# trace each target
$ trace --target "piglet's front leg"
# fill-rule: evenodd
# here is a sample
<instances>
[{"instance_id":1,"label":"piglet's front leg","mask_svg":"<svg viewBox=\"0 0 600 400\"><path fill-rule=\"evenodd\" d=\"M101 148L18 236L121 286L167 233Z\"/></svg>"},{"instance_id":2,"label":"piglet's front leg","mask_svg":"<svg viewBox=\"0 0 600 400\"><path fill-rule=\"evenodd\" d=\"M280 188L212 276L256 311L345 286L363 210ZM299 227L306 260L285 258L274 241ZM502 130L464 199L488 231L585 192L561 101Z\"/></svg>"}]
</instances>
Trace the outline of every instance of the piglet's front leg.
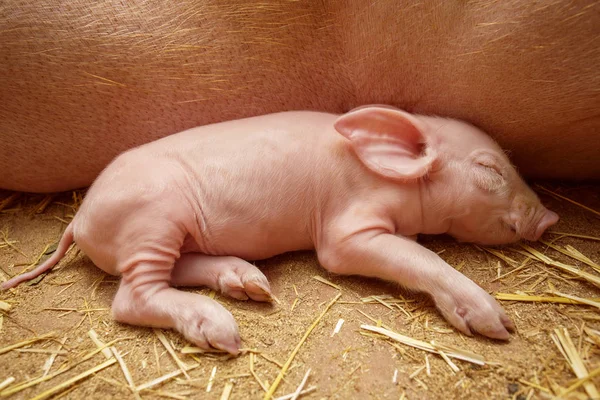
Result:
<instances>
[{"instance_id":1,"label":"piglet's front leg","mask_svg":"<svg viewBox=\"0 0 600 400\"><path fill-rule=\"evenodd\" d=\"M321 264L330 271L338 274L371 276L397 282L408 289L425 292L431 295L437 307L448 321L459 330L468 335L475 331L488 337L505 340L509 338L509 330L515 328L497 301L476 284L443 261L439 256L410 239L399 237L378 228L359 232L327 243L318 253Z\"/></svg>"}]
</instances>

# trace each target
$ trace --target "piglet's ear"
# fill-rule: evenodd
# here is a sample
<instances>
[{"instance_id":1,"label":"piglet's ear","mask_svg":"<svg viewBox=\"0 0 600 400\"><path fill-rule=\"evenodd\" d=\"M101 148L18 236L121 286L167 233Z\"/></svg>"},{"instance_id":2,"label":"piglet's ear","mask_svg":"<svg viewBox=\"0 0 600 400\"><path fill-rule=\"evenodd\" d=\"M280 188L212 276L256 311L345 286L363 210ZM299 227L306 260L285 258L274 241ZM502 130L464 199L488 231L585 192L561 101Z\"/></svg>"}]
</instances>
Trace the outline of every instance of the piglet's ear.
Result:
<instances>
[{"instance_id":1,"label":"piglet's ear","mask_svg":"<svg viewBox=\"0 0 600 400\"><path fill-rule=\"evenodd\" d=\"M335 129L342 135L350 140L352 147L363 164L376 173L391 179L403 180L420 178L428 172L435 158L431 149L426 146L424 137L418 120L410 115L399 110L380 107L367 107L342 115L334 124Z\"/></svg>"},{"instance_id":2,"label":"piglet's ear","mask_svg":"<svg viewBox=\"0 0 600 400\"><path fill-rule=\"evenodd\" d=\"M500 190L506 186L506 174L503 165L507 163L497 154L490 150L476 150L469 156L472 163L472 167L471 171L475 184L482 189L490 192L494 192Z\"/></svg>"}]
</instances>

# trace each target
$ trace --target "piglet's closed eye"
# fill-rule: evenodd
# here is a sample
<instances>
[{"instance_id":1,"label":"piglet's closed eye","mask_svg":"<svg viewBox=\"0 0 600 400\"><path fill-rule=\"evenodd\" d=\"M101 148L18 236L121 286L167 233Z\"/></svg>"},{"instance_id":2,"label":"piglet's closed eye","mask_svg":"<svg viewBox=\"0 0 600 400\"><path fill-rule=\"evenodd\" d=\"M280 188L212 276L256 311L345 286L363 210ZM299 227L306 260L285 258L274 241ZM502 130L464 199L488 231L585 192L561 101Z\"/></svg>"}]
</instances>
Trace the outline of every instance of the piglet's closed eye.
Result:
<instances>
[{"instance_id":1,"label":"piglet's closed eye","mask_svg":"<svg viewBox=\"0 0 600 400\"><path fill-rule=\"evenodd\" d=\"M475 150L470 156L473 166L471 173L475 183L480 188L489 192L495 192L505 187L507 183L504 174L503 162L498 155L491 151L486 149L484 150Z\"/></svg>"},{"instance_id":2,"label":"piglet's closed eye","mask_svg":"<svg viewBox=\"0 0 600 400\"><path fill-rule=\"evenodd\" d=\"M425 140L419 123L410 115L398 110L378 107L367 107L342 115L334 124L335 129L342 135L350 140L352 147L363 164L375 173L391 179L400 180L416 179L425 175L430 169L435 159L435 155L432 150L425 145Z\"/></svg>"}]
</instances>

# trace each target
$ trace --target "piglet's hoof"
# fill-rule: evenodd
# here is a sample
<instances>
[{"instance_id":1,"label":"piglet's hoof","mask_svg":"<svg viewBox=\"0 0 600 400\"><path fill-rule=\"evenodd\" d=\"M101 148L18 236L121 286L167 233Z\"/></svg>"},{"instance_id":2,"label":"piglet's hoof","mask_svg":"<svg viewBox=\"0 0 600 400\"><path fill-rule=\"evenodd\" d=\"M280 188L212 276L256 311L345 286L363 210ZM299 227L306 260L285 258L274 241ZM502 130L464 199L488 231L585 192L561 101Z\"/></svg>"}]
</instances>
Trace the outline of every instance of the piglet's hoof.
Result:
<instances>
[{"instance_id":1,"label":"piglet's hoof","mask_svg":"<svg viewBox=\"0 0 600 400\"><path fill-rule=\"evenodd\" d=\"M208 350L212 348L226 351L231 354L237 355L241 346L241 342L236 321L230 312L217 302L209 298L203 296L197 303L195 308L186 310L182 310L181 314L177 319L176 329L184 335L186 339L203 349Z\"/></svg>"},{"instance_id":2,"label":"piglet's hoof","mask_svg":"<svg viewBox=\"0 0 600 400\"><path fill-rule=\"evenodd\" d=\"M250 298L255 301L268 302L272 301L272 296L269 283L264 275L256 267L255 270L244 271L245 273L239 274L234 271L228 271L228 273L221 274L218 281L218 286L223 293L239 300L246 300Z\"/></svg>"},{"instance_id":3,"label":"piglet's hoof","mask_svg":"<svg viewBox=\"0 0 600 400\"><path fill-rule=\"evenodd\" d=\"M272 301L272 296L269 282L263 273L254 265L237 257L225 256L212 256L196 253L186 253L177 261L171 277L171 284L175 286L207 286L224 294L239 300L246 300L250 299L263 302Z\"/></svg>"},{"instance_id":4,"label":"piglet's hoof","mask_svg":"<svg viewBox=\"0 0 600 400\"><path fill-rule=\"evenodd\" d=\"M509 332L513 332L515 328L513 323L493 297L477 286L472 287L457 294L447 293L438 294L435 298L436 305L445 318L457 329L468 336L472 336L473 332L495 339L504 340L508 340L510 336Z\"/></svg>"}]
</instances>

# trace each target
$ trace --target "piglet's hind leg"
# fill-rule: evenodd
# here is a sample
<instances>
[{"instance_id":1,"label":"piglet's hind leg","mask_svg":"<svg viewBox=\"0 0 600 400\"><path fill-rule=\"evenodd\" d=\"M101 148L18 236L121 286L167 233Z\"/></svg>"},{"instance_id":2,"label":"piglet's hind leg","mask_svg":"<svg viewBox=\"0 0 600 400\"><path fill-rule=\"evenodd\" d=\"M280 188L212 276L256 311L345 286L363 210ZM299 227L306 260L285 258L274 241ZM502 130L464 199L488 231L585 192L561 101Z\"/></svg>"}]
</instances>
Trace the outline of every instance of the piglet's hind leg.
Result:
<instances>
[{"instance_id":1,"label":"piglet's hind leg","mask_svg":"<svg viewBox=\"0 0 600 400\"><path fill-rule=\"evenodd\" d=\"M165 328L172 328L183 334L189 341L202 348L207 349L211 347L225 350L233 354L238 354L240 346L240 340L237 325L231 313L215 301L205 296L180 291L169 286L171 268L148 264L139 264L129 269L123 273L123 277L112 306L113 316L116 320L127 324Z\"/></svg>"},{"instance_id":2,"label":"piglet's hind leg","mask_svg":"<svg viewBox=\"0 0 600 400\"><path fill-rule=\"evenodd\" d=\"M272 296L269 282L262 272L255 266L240 258L229 256L211 256L199 253L186 253L176 262L170 282L175 286L207 286L239 300L246 300L250 298L256 301L272 301Z\"/></svg>"}]
</instances>

